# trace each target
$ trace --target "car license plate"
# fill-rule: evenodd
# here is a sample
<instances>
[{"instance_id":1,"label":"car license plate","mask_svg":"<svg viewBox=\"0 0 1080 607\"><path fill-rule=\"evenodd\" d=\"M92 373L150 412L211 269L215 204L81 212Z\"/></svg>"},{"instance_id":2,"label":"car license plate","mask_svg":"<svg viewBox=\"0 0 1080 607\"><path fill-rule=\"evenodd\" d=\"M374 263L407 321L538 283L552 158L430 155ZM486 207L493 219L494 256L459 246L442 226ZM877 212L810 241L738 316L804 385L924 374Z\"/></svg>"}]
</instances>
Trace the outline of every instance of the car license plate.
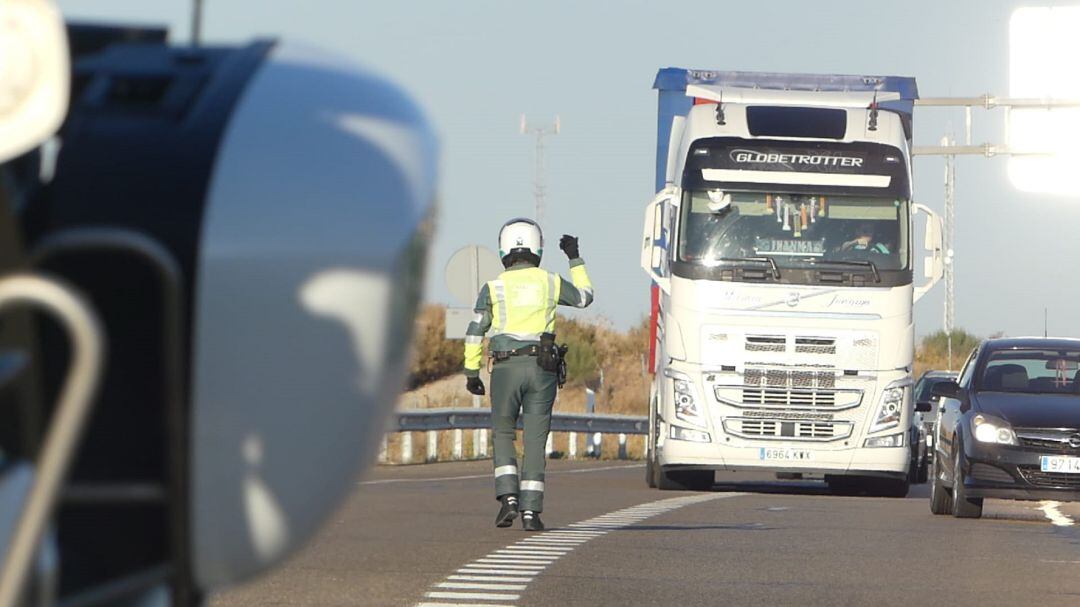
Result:
<instances>
[{"instance_id":1,"label":"car license plate","mask_svg":"<svg viewBox=\"0 0 1080 607\"><path fill-rule=\"evenodd\" d=\"M759 455L761 460L798 461L809 461L811 458L811 451L803 449L783 448L760 448Z\"/></svg>"},{"instance_id":2,"label":"car license plate","mask_svg":"<svg viewBox=\"0 0 1080 607\"><path fill-rule=\"evenodd\" d=\"M1080 474L1080 458L1076 457L1054 456L1041 456L1041 471L1046 472L1072 474Z\"/></svg>"}]
</instances>

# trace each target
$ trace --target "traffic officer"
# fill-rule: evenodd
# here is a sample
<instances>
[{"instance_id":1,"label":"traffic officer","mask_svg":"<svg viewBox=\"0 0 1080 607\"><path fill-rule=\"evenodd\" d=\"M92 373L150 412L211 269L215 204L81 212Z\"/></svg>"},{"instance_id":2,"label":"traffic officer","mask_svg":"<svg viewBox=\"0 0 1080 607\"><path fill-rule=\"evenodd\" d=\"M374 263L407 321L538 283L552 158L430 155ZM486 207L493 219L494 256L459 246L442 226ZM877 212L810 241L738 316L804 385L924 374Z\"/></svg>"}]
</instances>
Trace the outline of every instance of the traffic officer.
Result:
<instances>
[{"instance_id":1,"label":"traffic officer","mask_svg":"<svg viewBox=\"0 0 1080 607\"><path fill-rule=\"evenodd\" d=\"M557 304L586 308L593 300L593 288L579 253L577 237L563 235L559 246L569 259L571 282L539 268L543 249L543 236L539 225L530 219L518 218L505 223L499 234L499 253L506 271L480 289L475 309L475 315L466 332L464 363L468 391L476 395L485 395L485 387L479 376L483 338L490 328L491 395L494 442L495 496L501 503L496 520L496 527L509 527L520 511L523 528L530 531L544 530L538 514L543 511L545 449L557 387L557 375L548 358L554 339ZM524 462L519 471L514 442L519 414L523 419Z\"/></svg>"}]
</instances>

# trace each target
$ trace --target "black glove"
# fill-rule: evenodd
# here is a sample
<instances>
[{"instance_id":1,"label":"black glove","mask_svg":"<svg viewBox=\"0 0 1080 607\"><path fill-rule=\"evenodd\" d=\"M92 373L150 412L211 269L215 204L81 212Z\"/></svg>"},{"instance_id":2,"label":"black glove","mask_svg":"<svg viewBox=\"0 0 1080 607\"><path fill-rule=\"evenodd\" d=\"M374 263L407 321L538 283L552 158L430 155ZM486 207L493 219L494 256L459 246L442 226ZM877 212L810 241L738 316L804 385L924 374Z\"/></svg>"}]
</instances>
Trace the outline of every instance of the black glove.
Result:
<instances>
[{"instance_id":1,"label":"black glove","mask_svg":"<svg viewBox=\"0 0 1080 607\"><path fill-rule=\"evenodd\" d=\"M485 387L483 381L477 376L472 377L467 377L466 390L472 394L481 396L485 395Z\"/></svg>"},{"instance_id":2,"label":"black glove","mask_svg":"<svg viewBox=\"0 0 1080 607\"><path fill-rule=\"evenodd\" d=\"M579 251L578 238L576 237L564 234L560 240L559 245L560 249L567 255L568 259L578 259L580 256Z\"/></svg>"}]
</instances>

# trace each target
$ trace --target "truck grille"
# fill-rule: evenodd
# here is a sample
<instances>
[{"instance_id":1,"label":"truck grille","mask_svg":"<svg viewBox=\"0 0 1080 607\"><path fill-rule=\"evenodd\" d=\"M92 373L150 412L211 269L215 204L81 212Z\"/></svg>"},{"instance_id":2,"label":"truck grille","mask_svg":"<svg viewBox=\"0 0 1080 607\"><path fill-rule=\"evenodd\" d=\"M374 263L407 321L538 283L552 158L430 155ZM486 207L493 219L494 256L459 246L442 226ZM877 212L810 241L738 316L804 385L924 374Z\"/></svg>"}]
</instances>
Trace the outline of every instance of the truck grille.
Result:
<instances>
[{"instance_id":1,"label":"truck grille","mask_svg":"<svg viewBox=\"0 0 1080 607\"><path fill-rule=\"evenodd\" d=\"M795 369L749 367L742 373L743 385L714 385L714 392L718 401L737 407L756 407L795 409L822 409L837 410L858 406L863 393L859 390L836 389L836 371L832 369L822 370L801 368Z\"/></svg>"},{"instance_id":2,"label":"truck grille","mask_svg":"<svg viewBox=\"0 0 1080 607\"><path fill-rule=\"evenodd\" d=\"M793 406L816 407L834 407L836 403L836 393L832 391L805 390L774 388L758 388L744 387L742 391L742 403L747 406L760 406L767 405L788 407Z\"/></svg>"},{"instance_id":3,"label":"truck grille","mask_svg":"<svg viewBox=\"0 0 1080 607\"><path fill-rule=\"evenodd\" d=\"M778 419L728 418L724 420L724 430L731 434L747 438L786 440L797 440L826 441L844 438L850 435L852 427L850 422L807 420L792 421Z\"/></svg>"},{"instance_id":4,"label":"truck grille","mask_svg":"<svg viewBox=\"0 0 1080 607\"><path fill-rule=\"evenodd\" d=\"M1080 474L1067 474L1044 472L1037 466L1019 466L1018 468L1020 473L1026 481L1033 485L1041 487L1079 489L1080 487Z\"/></svg>"},{"instance_id":5,"label":"truck grille","mask_svg":"<svg viewBox=\"0 0 1080 607\"><path fill-rule=\"evenodd\" d=\"M836 348L835 339L831 338L796 337L795 342L795 353L820 354L829 355L836 354Z\"/></svg>"},{"instance_id":6,"label":"truck grille","mask_svg":"<svg viewBox=\"0 0 1080 607\"><path fill-rule=\"evenodd\" d=\"M794 341L794 349L796 353L821 355L835 355L837 351L835 338L803 336L795 336ZM746 335L744 349L748 352L767 352L784 353L788 351L788 344L787 337L782 335Z\"/></svg>"},{"instance_id":7,"label":"truck grille","mask_svg":"<svg viewBox=\"0 0 1080 607\"><path fill-rule=\"evenodd\" d=\"M786 352L786 338L782 336L758 336L746 335L745 350L749 352Z\"/></svg>"}]
</instances>

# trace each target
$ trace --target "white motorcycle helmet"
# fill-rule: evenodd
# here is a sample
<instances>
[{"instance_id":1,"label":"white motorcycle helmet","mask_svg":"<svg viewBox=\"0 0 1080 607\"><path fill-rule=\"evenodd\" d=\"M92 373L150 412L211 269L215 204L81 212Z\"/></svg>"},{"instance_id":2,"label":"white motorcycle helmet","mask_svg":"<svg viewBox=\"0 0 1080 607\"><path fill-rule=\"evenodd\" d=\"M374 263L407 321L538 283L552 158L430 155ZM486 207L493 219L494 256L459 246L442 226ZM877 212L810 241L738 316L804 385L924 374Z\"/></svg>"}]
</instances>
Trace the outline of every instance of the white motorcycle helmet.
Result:
<instances>
[{"instance_id":1,"label":"white motorcycle helmet","mask_svg":"<svg viewBox=\"0 0 1080 607\"><path fill-rule=\"evenodd\" d=\"M539 265L543 250L543 235L540 227L535 221L525 218L515 218L504 224L499 233L499 255L505 265L509 266L512 261L510 257L514 254L531 255L535 257L534 262Z\"/></svg>"}]
</instances>

